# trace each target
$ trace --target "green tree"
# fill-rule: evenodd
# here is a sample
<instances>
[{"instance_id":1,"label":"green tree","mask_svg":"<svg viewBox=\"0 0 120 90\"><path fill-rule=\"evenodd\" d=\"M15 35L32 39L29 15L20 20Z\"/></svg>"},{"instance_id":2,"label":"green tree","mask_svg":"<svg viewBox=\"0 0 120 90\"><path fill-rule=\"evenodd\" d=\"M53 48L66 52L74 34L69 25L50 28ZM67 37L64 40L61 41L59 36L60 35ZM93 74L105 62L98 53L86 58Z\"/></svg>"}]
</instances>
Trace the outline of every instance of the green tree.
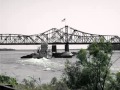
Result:
<instances>
[{"instance_id":1,"label":"green tree","mask_svg":"<svg viewBox=\"0 0 120 90\"><path fill-rule=\"evenodd\" d=\"M118 72L112 77L115 77L109 80L110 82L107 87L107 90L120 90L120 72Z\"/></svg>"},{"instance_id":2,"label":"green tree","mask_svg":"<svg viewBox=\"0 0 120 90\"><path fill-rule=\"evenodd\" d=\"M100 39L100 41L99 43L95 42L89 45L88 50L89 51L82 49L78 52L77 58L80 60L74 64L72 64L68 62L67 62L65 70L63 80L64 78L64 80L70 89L71 88L72 90L76 89L85 90L105 90L108 82L108 78L110 78L110 71L111 63L112 49L112 45L108 42L104 42L104 39Z\"/></svg>"}]
</instances>

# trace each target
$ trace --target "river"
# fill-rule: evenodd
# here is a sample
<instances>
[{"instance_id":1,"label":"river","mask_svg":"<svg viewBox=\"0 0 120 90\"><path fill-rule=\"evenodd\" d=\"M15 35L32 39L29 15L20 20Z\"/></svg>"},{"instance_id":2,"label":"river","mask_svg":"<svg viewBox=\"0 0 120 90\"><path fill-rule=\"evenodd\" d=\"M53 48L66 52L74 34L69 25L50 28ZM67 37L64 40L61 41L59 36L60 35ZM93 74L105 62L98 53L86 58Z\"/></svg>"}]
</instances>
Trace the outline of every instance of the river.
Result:
<instances>
[{"instance_id":1,"label":"river","mask_svg":"<svg viewBox=\"0 0 120 90\"><path fill-rule=\"evenodd\" d=\"M45 59L47 58L37 59L32 58L30 59L22 59L19 57L30 54L34 52L34 50L17 50L15 51L0 51L0 74L3 74L8 75L14 77L20 82L25 78L30 79L31 77L35 79L39 79L39 78L41 79L41 83L45 83L50 82L50 81L53 77L57 77L58 79L61 78L64 68L64 64L67 59L66 58L57 58ZM118 58L119 58L113 65L111 68L111 69L113 72L120 71L120 51L114 51L112 58L112 62L113 62ZM71 62L75 62L77 59L75 55L73 58L69 58L68 60ZM73 50L71 51L75 51L77 50Z\"/></svg>"}]
</instances>

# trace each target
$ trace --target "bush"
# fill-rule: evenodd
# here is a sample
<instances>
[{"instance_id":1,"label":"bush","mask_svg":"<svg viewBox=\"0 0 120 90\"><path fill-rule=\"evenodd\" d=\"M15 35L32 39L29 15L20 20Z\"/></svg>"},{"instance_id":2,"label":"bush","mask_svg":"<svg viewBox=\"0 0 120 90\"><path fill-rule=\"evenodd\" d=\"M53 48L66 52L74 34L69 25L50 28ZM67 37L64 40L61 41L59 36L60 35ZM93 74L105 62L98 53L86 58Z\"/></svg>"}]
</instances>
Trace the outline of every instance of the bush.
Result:
<instances>
[{"instance_id":1,"label":"bush","mask_svg":"<svg viewBox=\"0 0 120 90\"><path fill-rule=\"evenodd\" d=\"M4 75L0 75L0 83L3 84L9 84L14 86L18 84L16 78L14 78Z\"/></svg>"}]
</instances>

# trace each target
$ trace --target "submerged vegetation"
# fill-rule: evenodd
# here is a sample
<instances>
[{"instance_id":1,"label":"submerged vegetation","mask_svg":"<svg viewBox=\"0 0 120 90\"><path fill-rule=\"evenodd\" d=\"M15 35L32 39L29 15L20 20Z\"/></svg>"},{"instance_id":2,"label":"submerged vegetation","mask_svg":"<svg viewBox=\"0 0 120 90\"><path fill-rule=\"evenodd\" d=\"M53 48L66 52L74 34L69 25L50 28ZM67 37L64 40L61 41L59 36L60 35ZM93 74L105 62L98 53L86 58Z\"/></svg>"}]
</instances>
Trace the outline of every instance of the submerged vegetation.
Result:
<instances>
[{"instance_id":1,"label":"submerged vegetation","mask_svg":"<svg viewBox=\"0 0 120 90\"><path fill-rule=\"evenodd\" d=\"M22 84L17 83L17 80L14 78L9 77L4 75L0 75L0 83L3 84L9 84L13 85L16 90L120 90L120 72L114 73L112 73L110 69L113 63L111 62L112 52L112 47L111 43L104 43L104 41L102 38L99 44L95 42L90 45L89 44L88 51L80 48L80 52L79 50L77 57L79 60L74 63L67 61L66 60L64 72L62 76L61 80L56 80L58 79L54 77L51 81L50 83L45 84L41 84L40 79L38 80L33 79L35 78L31 78L31 80L28 80L24 79L22 83Z\"/></svg>"}]
</instances>

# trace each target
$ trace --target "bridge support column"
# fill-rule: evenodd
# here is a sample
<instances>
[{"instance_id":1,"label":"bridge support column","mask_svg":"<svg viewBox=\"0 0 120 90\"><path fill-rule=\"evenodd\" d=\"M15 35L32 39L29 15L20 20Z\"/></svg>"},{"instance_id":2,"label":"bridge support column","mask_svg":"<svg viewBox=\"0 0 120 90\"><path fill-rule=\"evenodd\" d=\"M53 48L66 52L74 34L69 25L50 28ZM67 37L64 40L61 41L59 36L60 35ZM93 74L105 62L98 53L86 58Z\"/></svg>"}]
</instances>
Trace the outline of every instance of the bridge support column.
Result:
<instances>
[{"instance_id":1,"label":"bridge support column","mask_svg":"<svg viewBox=\"0 0 120 90\"><path fill-rule=\"evenodd\" d=\"M65 45L65 53L66 51L69 52L69 44L67 42Z\"/></svg>"},{"instance_id":2,"label":"bridge support column","mask_svg":"<svg viewBox=\"0 0 120 90\"><path fill-rule=\"evenodd\" d=\"M53 44L52 47L52 53L55 52L56 53L57 52L57 48L55 44Z\"/></svg>"}]
</instances>

